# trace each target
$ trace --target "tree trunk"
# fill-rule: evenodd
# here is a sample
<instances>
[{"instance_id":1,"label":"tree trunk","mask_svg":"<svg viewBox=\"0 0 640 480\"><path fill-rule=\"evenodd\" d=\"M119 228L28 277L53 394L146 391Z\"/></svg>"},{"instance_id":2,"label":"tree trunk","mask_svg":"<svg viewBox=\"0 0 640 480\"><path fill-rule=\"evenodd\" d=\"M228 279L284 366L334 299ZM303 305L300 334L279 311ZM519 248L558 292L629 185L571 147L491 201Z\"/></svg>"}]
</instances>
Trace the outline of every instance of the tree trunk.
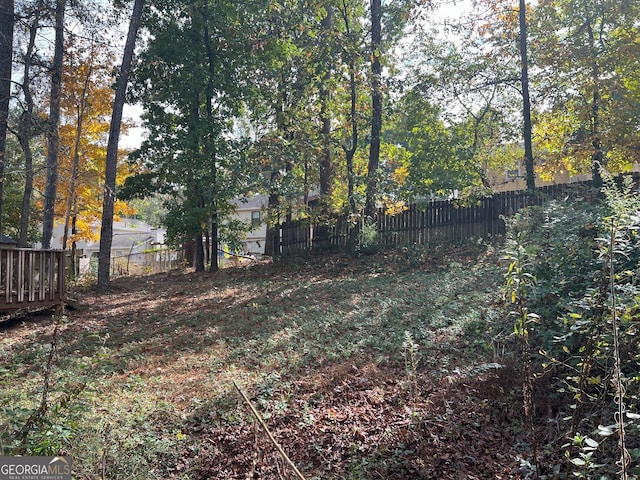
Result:
<instances>
[{"instance_id":1,"label":"tree trunk","mask_svg":"<svg viewBox=\"0 0 640 480\"><path fill-rule=\"evenodd\" d=\"M347 195L349 206L349 211L354 221L357 217L357 208L355 196L355 175L353 159L357 150L358 142L357 96L357 88L355 56L353 52L349 52L348 60L349 70L349 87L350 97L349 120L351 127L350 136L343 143L342 147L345 153L347 173ZM349 231L348 243L347 247L349 252L354 253L357 245L358 228L359 222L356 221ZM347 38L350 38L351 32L348 12L345 7L343 11L343 19Z\"/></svg>"},{"instance_id":2,"label":"tree trunk","mask_svg":"<svg viewBox=\"0 0 640 480\"><path fill-rule=\"evenodd\" d=\"M204 243L205 246L204 251L204 259L205 265L211 263L212 250L211 247L211 232L208 228L205 234Z\"/></svg>"},{"instance_id":3,"label":"tree trunk","mask_svg":"<svg viewBox=\"0 0 640 480\"><path fill-rule=\"evenodd\" d=\"M354 62L351 59L350 66L350 86L351 104L350 108L351 128L351 136L349 140L349 145L342 145L345 152L347 172L347 193L349 205L349 210L354 220L357 218L357 208L355 196L355 175L353 159L357 149L358 136L356 104L357 94L356 75ZM359 222L356 221L354 227L351 228L348 240L348 248L349 252L355 252L357 243L358 229Z\"/></svg>"},{"instance_id":4,"label":"tree trunk","mask_svg":"<svg viewBox=\"0 0 640 480\"><path fill-rule=\"evenodd\" d=\"M344 140L342 146L345 155L347 174L347 195L349 206L349 212L355 222L350 229L347 244L348 251L352 253L355 252L359 231L358 227L360 222L356 221L357 217L357 206L355 196L355 177L354 164L353 160L358 147L359 132L358 128L357 105L357 90L358 86L357 81L356 58L354 52L350 50L346 50L349 69L349 92L350 96L349 121L351 129L349 137ZM350 45L349 39L352 37L351 26L347 6L343 3L342 16L344 22L347 41Z\"/></svg>"},{"instance_id":5,"label":"tree trunk","mask_svg":"<svg viewBox=\"0 0 640 480\"><path fill-rule=\"evenodd\" d=\"M211 244L212 252L210 266L210 272L214 272L218 270L220 266L219 264L218 245L219 239L218 224L217 215L215 212L211 223L212 239L212 246Z\"/></svg>"},{"instance_id":6,"label":"tree trunk","mask_svg":"<svg viewBox=\"0 0 640 480\"><path fill-rule=\"evenodd\" d=\"M203 235L200 231L195 238L195 256L194 263L196 272L204 272L205 268L204 258L204 254Z\"/></svg>"},{"instance_id":7,"label":"tree trunk","mask_svg":"<svg viewBox=\"0 0 640 480\"><path fill-rule=\"evenodd\" d=\"M264 255L273 257L274 258L279 255L280 235L279 222L280 224L279 213L279 197L278 193L274 191L273 185L268 200L268 213L269 211L265 244ZM270 180L272 184L275 180L276 174L272 172Z\"/></svg>"},{"instance_id":8,"label":"tree trunk","mask_svg":"<svg viewBox=\"0 0 640 480\"><path fill-rule=\"evenodd\" d=\"M280 253L280 196L276 184L279 175L278 171L280 167L276 165L271 165L272 169L269 180L269 195L267 208L268 212L264 254L273 258L277 257ZM275 118L277 130L286 138L291 138L287 131L285 113L286 95L286 80L283 75L278 86L278 96L275 108Z\"/></svg>"},{"instance_id":9,"label":"tree trunk","mask_svg":"<svg viewBox=\"0 0 640 480\"><path fill-rule=\"evenodd\" d=\"M371 133L370 148L367 173L366 195L365 206L365 214L371 218L375 218L376 214L377 180L377 174L379 166L381 134L382 126L382 98L381 87L382 67L380 59L380 51L382 44L382 9L381 0L371 0L371 71L372 75L371 82L372 104Z\"/></svg>"},{"instance_id":10,"label":"tree trunk","mask_svg":"<svg viewBox=\"0 0 640 480\"><path fill-rule=\"evenodd\" d=\"M190 239L184 243L183 248L183 254L186 261L187 266L194 267L195 263L195 239Z\"/></svg>"},{"instance_id":11,"label":"tree trunk","mask_svg":"<svg viewBox=\"0 0 640 480\"><path fill-rule=\"evenodd\" d=\"M127 86L132 64L135 45L143 10L144 0L135 0L124 51L122 63L116 84L116 89L107 148L107 154L105 170L105 182L102 218L98 272L98 290L103 291L108 289L110 282L110 257L113 233L113 223L119 138L124 104Z\"/></svg>"},{"instance_id":12,"label":"tree trunk","mask_svg":"<svg viewBox=\"0 0 640 480\"><path fill-rule=\"evenodd\" d=\"M322 152L319 164L320 190L321 204L325 204L330 193L332 172L331 159L331 119L329 110L330 96L329 86L331 74L331 58L330 51L331 47L330 42L325 42L322 64L324 70L322 79L319 90L321 107L320 112L322 147ZM322 28L328 38L329 37L333 22L332 13L332 7L329 5L325 5L327 15L322 21Z\"/></svg>"},{"instance_id":13,"label":"tree trunk","mask_svg":"<svg viewBox=\"0 0 640 480\"><path fill-rule=\"evenodd\" d=\"M345 152L347 171L347 190L350 213L355 216L357 212L357 207L354 194L355 188L355 175L353 159L357 150L358 136L357 111L357 89L355 65L353 59L350 62L350 113L351 133L348 144L342 145Z\"/></svg>"},{"instance_id":14,"label":"tree trunk","mask_svg":"<svg viewBox=\"0 0 640 480\"><path fill-rule=\"evenodd\" d=\"M599 79L600 69L595 44L595 37L591 20L589 17L586 22L588 33L590 50L593 57L591 72L593 86L591 112L591 125L592 145L594 149L592 156L592 174L593 186L599 190L602 186L602 177L601 172L602 162L604 158L601 141L599 137L600 111L600 102Z\"/></svg>"},{"instance_id":15,"label":"tree trunk","mask_svg":"<svg viewBox=\"0 0 640 480\"><path fill-rule=\"evenodd\" d=\"M319 186L320 190L319 211L323 217L329 211L331 187L332 168L331 135L331 121L330 104L331 98L330 83L332 66L331 62L331 43L330 38L333 21L331 5L325 4L326 15L321 24L324 33L321 62L322 76L319 87L320 105L320 116L322 150L319 160ZM314 247L324 248L329 235L328 226L322 220L317 226L314 232ZM287 222L291 221L292 215L287 215Z\"/></svg>"},{"instance_id":16,"label":"tree trunk","mask_svg":"<svg viewBox=\"0 0 640 480\"><path fill-rule=\"evenodd\" d=\"M205 147L205 151L210 162L212 189L212 194L209 203L210 207L211 225L211 246L212 252L210 266L210 271L214 272L219 269L218 256L219 233L218 230L218 220L217 177L217 157L214 139L210 133L205 139L206 143ZM204 25L203 36L207 57L208 75L206 94L206 113L208 122L213 123L214 119L213 107L215 68L215 56L211 42L211 38L208 25L208 11L203 6L200 10Z\"/></svg>"},{"instance_id":17,"label":"tree trunk","mask_svg":"<svg viewBox=\"0 0 640 480\"><path fill-rule=\"evenodd\" d=\"M58 174L58 160L60 113L64 43L64 25L66 0L57 0L55 15L55 44L52 68L48 131L48 140L46 166L46 177L43 218L42 248L48 250L51 246L51 240L53 232Z\"/></svg>"},{"instance_id":18,"label":"tree trunk","mask_svg":"<svg viewBox=\"0 0 640 480\"><path fill-rule=\"evenodd\" d=\"M76 279L79 275L79 267L77 253L77 243L74 239L72 242L70 260L72 268L72 278ZM77 217L75 214L72 219L71 226L71 230L73 236L77 233Z\"/></svg>"},{"instance_id":19,"label":"tree trunk","mask_svg":"<svg viewBox=\"0 0 640 480\"><path fill-rule=\"evenodd\" d=\"M76 214L75 210L77 194L76 193L79 170L81 141L84 124L84 116L89 84L93 69L93 65L90 65L89 69L86 75L81 96L79 109L76 120L76 135L74 141L74 146L71 177L69 183L69 193L65 210L64 225L62 248L66 250L71 226L72 215L75 220Z\"/></svg>"},{"instance_id":20,"label":"tree trunk","mask_svg":"<svg viewBox=\"0 0 640 480\"><path fill-rule=\"evenodd\" d=\"M0 0L0 232L2 228L3 185L6 160L6 145L7 127L11 89L12 60L13 50L14 14L14 0Z\"/></svg>"},{"instance_id":21,"label":"tree trunk","mask_svg":"<svg viewBox=\"0 0 640 480\"><path fill-rule=\"evenodd\" d=\"M40 14L36 9L34 21L29 27L29 39L26 51L23 60L24 64L23 73L23 78L21 87L24 97L25 109L22 114L18 130L18 139L24 154L25 162L25 183L21 205L20 228L19 233L18 246L25 249L28 245L28 232L30 220L34 176L33 165L33 153L31 149L31 141L33 134L33 123L34 101L31 89L31 69L32 57L35 46L36 37L40 26L39 24Z\"/></svg>"},{"instance_id":22,"label":"tree trunk","mask_svg":"<svg viewBox=\"0 0 640 480\"><path fill-rule=\"evenodd\" d=\"M526 0L519 0L520 47L521 61L521 81L523 104L523 120L524 150L527 190L532 193L535 189L535 183L534 160L532 146L532 130L528 72L527 41L526 4Z\"/></svg>"},{"instance_id":23,"label":"tree trunk","mask_svg":"<svg viewBox=\"0 0 640 480\"><path fill-rule=\"evenodd\" d=\"M24 154L25 162L25 182L21 204L20 226L19 230L18 247L25 248L28 246L28 235L31 210L31 202L33 194L33 182L34 178L33 167L33 153L30 144L31 136L29 133L27 136L18 138ZM25 122L24 127L26 131L31 131L31 119L29 114L29 119L22 120Z\"/></svg>"}]
</instances>

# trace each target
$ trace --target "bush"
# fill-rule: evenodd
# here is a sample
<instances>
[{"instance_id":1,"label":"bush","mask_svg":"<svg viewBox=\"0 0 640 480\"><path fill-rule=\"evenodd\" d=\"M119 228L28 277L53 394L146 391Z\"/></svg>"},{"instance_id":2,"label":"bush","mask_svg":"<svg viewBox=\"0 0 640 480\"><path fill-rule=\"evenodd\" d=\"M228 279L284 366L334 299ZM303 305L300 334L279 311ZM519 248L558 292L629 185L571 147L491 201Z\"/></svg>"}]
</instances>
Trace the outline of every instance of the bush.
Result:
<instances>
[{"instance_id":1,"label":"bush","mask_svg":"<svg viewBox=\"0 0 640 480\"><path fill-rule=\"evenodd\" d=\"M376 222L368 219L363 219L360 225L357 238L356 248L356 252L360 254L374 254L381 250L381 244Z\"/></svg>"},{"instance_id":2,"label":"bush","mask_svg":"<svg viewBox=\"0 0 640 480\"><path fill-rule=\"evenodd\" d=\"M611 180L606 180L603 192L604 201L596 203L554 201L540 207L526 209L509 221L505 252L511 257L520 251L527 279L532 279L526 290L525 310L539 320L529 328L531 351L539 350L543 356L540 367L545 368L555 392L561 414L568 422L565 427L569 442L563 446L574 476L585 478L585 455L589 458L589 467L606 478L620 469L622 452L633 459L639 444L623 441L628 432L637 432L636 424L640 377L637 328L640 309L640 290L636 284L640 268L640 200L629 184L620 188ZM583 437L589 439L586 450L583 442L574 441ZM624 405L636 405L629 412ZM506 279L513 278L511 267Z\"/></svg>"},{"instance_id":3,"label":"bush","mask_svg":"<svg viewBox=\"0 0 640 480\"><path fill-rule=\"evenodd\" d=\"M543 327L538 329L538 334L546 336L541 347L550 348L555 335L563 333L566 326L560 318L566 311L573 299L582 297L592 283L594 274L599 268L595 239L600 236L601 221L606 211L602 206L582 202L552 201L542 206L526 208L507 221L507 249L516 242L525 246L528 251L529 273L536 279L527 299L529 310L537 313L540 317Z\"/></svg>"}]
</instances>

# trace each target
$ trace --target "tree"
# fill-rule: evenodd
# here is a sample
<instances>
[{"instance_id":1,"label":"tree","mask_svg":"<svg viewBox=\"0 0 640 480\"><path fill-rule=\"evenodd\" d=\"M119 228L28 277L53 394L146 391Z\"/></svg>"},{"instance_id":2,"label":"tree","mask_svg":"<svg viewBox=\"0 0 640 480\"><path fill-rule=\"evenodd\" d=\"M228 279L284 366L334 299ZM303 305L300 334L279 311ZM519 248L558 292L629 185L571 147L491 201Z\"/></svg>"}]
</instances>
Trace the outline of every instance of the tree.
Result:
<instances>
[{"instance_id":1,"label":"tree","mask_svg":"<svg viewBox=\"0 0 640 480\"><path fill-rule=\"evenodd\" d=\"M356 174L354 160L359 145L359 124L361 120L358 112L360 65L362 61L362 57L359 47L362 43L361 36L360 22L358 21L359 5L350 5L347 1L343 1L339 8L340 14L344 27L342 55L348 78L347 99L348 108L343 121L343 133L341 141L341 146L344 152L347 182L347 198L348 212L355 218L358 208L356 197ZM350 241L352 250L355 246L355 231Z\"/></svg>"},{"instance_id":2,"label":"tree","mask_svg":"<svg viewBox=\"0 0 640 480\"><path fill-rule=\"evenodd\" d=\"M105 163L106 155L106 139L110 128L109 119L113 102L112 76L111 69L114 62L105 47L95 39L84 39L80 43L74 35L70 35L66 43L62 80L63 84L61 99L61 122L59 130L58 180L54 217L63 221L62 242L54 248L71 249L72 257L75 257L75 243L79 240L99 240L95 231L95 225L100 222L102 214ZM128 165L119 162L117 170L117 183L121 184L130 172ZM115 211L118 215L132 214L132 210L121 202L116 202ZM40 175L35 176L36 191L42 191L47 180Z\"/></svg>"},{"instance_id":3,"label":"tree","mask_svg":"<svg viewBox=\"0 0 640 480\"><path fill-rule=\"evenodd\" d=\"M365 208L365 215L371 218L375 217L378 192L378 172L381 162L381 138L383 123L383 91L390 87L383 84L383 52L389 52L393 50L413 14L414 9L421 3L408 0L392 2L381 2L381 0L370 0L370 41L368 55L371 60L370 65L371 71L370 76L371 98L369 154L367 168ZM387 60L393 56L387 53Z\"/></svg>"},{"instance_id":4,"label":"tree","mask_svg":"<svg viewBox=\"0 0 640 480\"><path fill-rule=\"evenodd\" d=\"M149 183L153 183L155 189L169 195L166 220L169 241L179 245L195 242L195 266L198 271L204 270L206 255L210 260L212 270L217 269L218 243L232 239L232 225L227 222L232 208L231 201L252 176L250 169L244 169L242 143L232 136L234 125L231 119L239 117L243 97L250 79L246 52L252 33L244 29L256 24L248 20L259 13L257 6L232 2L219 2L214 5L205 1L191 4L156 3L147 23L152 39L143 53L141 62L136 74L136 91L145 106L144 120L149 130L149 137L144 143L138 157L147 170Z\"/></svg>"},{"instance_id":5,"label":"tree","mask_svg":"<svg viewBox=\"0 0 640 480\"><path fill-rule=\"evenodd\" d=\"M500 51L512 50L508 42L513 38L517 38L519 57L520 74L518 80L520 91L521 101L522 133L521 137L524 148L525 175L527 188L531 192L535 190L535 177L532 135L532 127L531 104L529 74L527 8L526 0L519 0L517 9L518 15L516 23L514 16L515 11L510 2L499 1L488 2L490 9L497 13L496 17L499 23L499 27L485 30L485 35L492 40L494 50L493 54L500 54ZM507 44L503 45L506 38Z\"/></svg>"},{"instance_id":6,"label":"tree","mask_svg":"<svg viewBox=\"0 0 640 480\"><path fill-rule=\"evenodd\" d=\"M330 208L330 195L335 184L335 152L332 124L335 120L334 101L336 89L335 82L335 41L334 2L313 2L300 2L270 3L269 9L257 21L255 30L257 37L254 43L260 46L253 50L252 60L254 67L263 74L253 82L255 94L246 99L252 127L258 134L253 150L254 158L269 177L263 186L270 199L267 214L268 235L265 244L265 255L277 254L279 241L279 222L292 216L293 211L309 213L308 204L309 193L314 186L320 194L320 208L314 208L314 214L325 215Z\"/></svg>"},{"instance_id":7,"label":"tree","mask_svg":"<svg viewBox=\"0 0 640 480\"><path fill-rule=\"evenodd\" d=\"M58 200L56 207L56 216L64 221L62 247L66 249L70 246L75 253L75 242L80 239L98 239L94 232L95 223L100 221L102 216L104 177L106 158L105 140L110 129L109 117L113 104L113 96L111 68L114 62L102 45L92 41L68 45L63 78L64 89L61 103L63 120L60 130L60 142ZM128 165L118 161L116 182L119 186L130 173ZM115 213L120 215L131 214L132 210L121 202L116 201Z\"/></svg>"},{"instance_id":8,"label":"tree","mask_svg":"<svg viewBox=\"0 0 640 480\"><path fill-rule=\"evenodd\" d=\"M98 271L98 288L103 291L109 288L110 282L110 260L113 230L114 204L115 204L118 149L123 110L126 97L126 92L133 61L133 57L137 34L140 26L144 4L144 0L135 0L129 26L122 62L116 84L116 89L110 127L105 168L105 177L102 218L100 238L100 247Z\"/></svg>"},{"instance_id":9,"label":"tree","mask_svg":"<svg viewBox=\"0 0 640 480\"><path fill-rule=\"evenodd\" d=\"M0 231L2 231L3 188L5 171L6 155L7 124L9 113L9 104L11 93L11 82L13 51L14 13L14 4L13 0L0 0Z\"/></svg>"},{"instance_id":10,"label":"tree","mask_svg":"<svg viewBox=\"0 0 640 480\"><path fill-rule=\"evenodd\" d=\"M601 0L590 2L575 0L543 0L532 11L532 21L535 31L531 44L536 66L539 88L545 99L545 105L536 137L540 143L537 151L544 153L547 175L563 170L575 173L586 173L592 170L594 158L599 157L599 149L593 145L602 145L603 161L608 161L608 169L615 171L625 170L637 159L640 146L637 130L640 118L637 86L640 48L637 43L639 6L636 2Z\"/></svg>"},{"instance_id":11,"label":"tree","mask_svg":"<svg viewBox=\"0 0 640 480\"><path fill-rule=\"evenodd\" d=\"M528 54L526 8L526 4L525 0L519 0L519 28L520 36L519 40L521 64L521 88L523 104L523 125L524 157L525 161L527 189L532 193L535 189L535 183L534 160L532 146L532 133L531 110L529 90L528 61Z\"/></svg>"},{"instance_id":12,"label":"tree","mask_svg":"<svg viewBox=\"0 0 640 480\"><path fill-rule=\"evenodd\" d=\"M388 126L385 130L385 138L387 146L386 185L384 189L389 194L394 194L407 201L414 201L439 195L447 196L470 187L482 184L482 168L476 161L474 145L476 132L473 120L463 120L458 123L444 123L441 109L429 101L426 94L418 88L411 88L396 104ZM390 150L392 144L397 147Z\"/></svg>"},{"instance_id":13,"label":"tree","mask_svg":"<svg viewBox=\"0 0 640 480\"><path fill-rule=\"evenodd\" d=\"M24 157L24 163L25 181L20 212L20 221L18 245L24 248L28 246L28 236L30 225L34 178L34 156L31 143L34 136L42 131L41 122L35 114L35 101L32 89L32 69L36 47L37 34L41 26L40 23L41 13L40 9L35 9L29 16L31 20L27 28L28 32L26 50L22 53L23 69L22 80L20 84L20 88L24 101L24 107L14 132L20 144Z\"/></svg>"},{"instance_id":14,"label":"tree","mask_svg":"<svg viewBox=\"0 0 640 480\"><path fill-rule=\"evenodd\" d=\"M319 87L320 105L320 116L322 143L322 153L320 157L319 168L319 188L321 197L328 197L330 193L332 172L331 135L331 124L332 120L331 116L330 107L331 92L330 91L332 71L334 67L332 60L332 51L333 46L331 41L333 25L333 6L328 3L324 6L326 13L324 18L321 23L323 44L325 48L322 48L321 75L322 80Z\"/></svg>"},{"instance_id":15,"label":"tree","mask_svg":"<svg viewBox=\"0 0 640 480\"><path fill-rule=\"evenodd\" d=\"M48 136L46 171L46 180L43 215L42 249L49 249L54 225L54 214L56 199L56 193L58 177L57 162L59 142L60 107L62 80L62 76L64 45L64 25L66 0L56 0L55 21L55 40L52 67L49 116L47 138Z\"/></svg>"},{"instance_id":16,"label":"tree","mask_svg":"<svg viewBox=\"0 0 640 480\"><path fill-rule=\"evenodd\" d=\"M5 165L5 174L3 189L3 233L12 238L19 238L20 212L21 197L23 190L22 174L23 164L23 157L20 151L20 147L18 143L12 135L7 135L6 148L7 161ZM39 237L39 232L34 231L32 227L29 233L33 237L36 233ZM12 123L12 117L14 112L10 110L10 123Z\"/></svg>"},{"instance_id":17,"label":"tree","mask_svg":"<svg viewBox=\"0 0 640 480\"><path fill-rule=\"evenodd\" d=\"M496 6L485 15L483 10L474 10L456 21L448 23L445 31L447 39L433 33L433 29L418 25L414 40L410 45L408 63L412 65L404 85L405 91L394 109L396 114L388 132L392 140L407 148L409 156L403 196L451 194L453 190L467 190L474 192L491 188L496 174L503 176L506 169L513 169L517 158L522 159L522 150L517 148L521 133L517 120L522 110L522 98L518 99L521 76L517 54L513 18L500 6Z\"/></svg>"},{"instance_id":18,"label":"tree","mask_svg":"<svg viewBox=\"0 0 640 480\"><path fill-rule=\"evenodd\" d=\"M380 147L382 124L382 65L381 61L382 39L382 0L371 0L371 42L370 46L371 62L371 96L372 100L371 127L367 181L365 212L370 218L375 218L376 214L377 177L380 160Z\"/></svg>"}]
</instances>

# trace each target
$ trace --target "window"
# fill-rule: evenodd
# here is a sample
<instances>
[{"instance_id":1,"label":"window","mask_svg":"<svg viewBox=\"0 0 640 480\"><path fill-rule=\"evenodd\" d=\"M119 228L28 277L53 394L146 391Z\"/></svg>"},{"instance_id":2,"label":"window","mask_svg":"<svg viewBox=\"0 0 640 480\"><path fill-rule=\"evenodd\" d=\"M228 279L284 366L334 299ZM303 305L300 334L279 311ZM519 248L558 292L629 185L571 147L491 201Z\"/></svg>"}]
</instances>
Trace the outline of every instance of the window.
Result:
<instances>
[{"instance_id":1,"label":"window","mask_svg":"<svg viewBox=\"0 0 640 480\"><path fill-rule=\"evenodd\" d=\"M520 177L520 169L518 168L516 169L511 169L506 171L506 179L509 180L514 180Z\"/></svg>"},{"instance_id":2,"label":"window","mask_svg":"<svg viewBox=\"0 0 640 480\"><path fill-rule=\"evenodd\" d=\"M252 211L251 214L251 223L252 227L257 227L261 222L261 211Z\"/></svg>"}]
</instances>

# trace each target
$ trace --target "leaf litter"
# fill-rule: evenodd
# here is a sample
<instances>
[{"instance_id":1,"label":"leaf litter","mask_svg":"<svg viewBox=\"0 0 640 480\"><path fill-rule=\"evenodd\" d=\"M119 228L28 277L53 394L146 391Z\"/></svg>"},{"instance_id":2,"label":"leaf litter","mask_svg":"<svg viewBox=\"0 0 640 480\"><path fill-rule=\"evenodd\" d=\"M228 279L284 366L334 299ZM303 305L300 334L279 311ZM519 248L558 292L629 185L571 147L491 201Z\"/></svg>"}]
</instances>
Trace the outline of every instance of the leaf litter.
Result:
<instances>
[{"instance_id":1,"label":"leaf litter","mask_svg":"<svg viewBox=\"0 0 640 480\"><path fill-rule=\"evenodd\" d=\"M529 455L519 397L518 373L508 365L496 364L486 351L477 351L448 319L439 326L425 325L425 319L434 312L421 310L432 289L453 267L469 276L467 283L453 277L447 289L453 296L468 298L474 291L498 289L496 270L479 271L474 279L470 272L488 261L486 252L474 246L453 247L420 254L404 249L359 259L336 255L260 263L204 274L180 272L114 280L110 294L80 293L80 309L68 312L63 332L61 370L76 356L91 356L100 346L108 351L108 360L96 378L102 387L95 396L95 411L110 412L109 402L131 411L136 401L145 406L146 422L156 425L160 431L176 431L180 442L167 454L162 477L203 479L294 478L231 387L232 380L242 380L277 441L308 479L384 478L389 479L508 479L528 478L519 460ZM49 332L46 315L3 329L0 337L6 358L20 358L33 336L45 343ZM394 330L398 322L405 329L415 325L422 344L415 372L409 372L401 354L401 333ZM123 396L123 388L135 379L140 385ZM452 300L433 299L441 309ZM388 337L400 337L395 352Z\"/></svg>"}]
</instances>

